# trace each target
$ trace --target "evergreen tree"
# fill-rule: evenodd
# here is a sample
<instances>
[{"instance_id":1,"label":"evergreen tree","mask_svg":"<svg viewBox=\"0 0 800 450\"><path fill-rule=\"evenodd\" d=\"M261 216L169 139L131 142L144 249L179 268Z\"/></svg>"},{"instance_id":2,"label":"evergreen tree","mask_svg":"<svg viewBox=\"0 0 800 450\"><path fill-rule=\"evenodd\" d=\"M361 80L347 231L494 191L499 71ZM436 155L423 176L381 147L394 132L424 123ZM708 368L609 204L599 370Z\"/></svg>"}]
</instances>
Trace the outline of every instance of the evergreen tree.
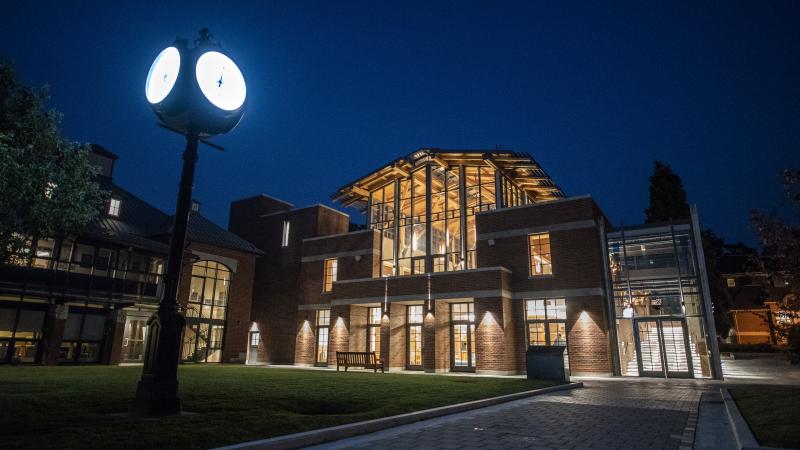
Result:
<instances>
[{"instance_id":1,"label":"evergreen tree","mask_svg":"<svg viewBox=\"0 0 800 450\"><path fill-rule=\"evenodd\" d=\"M13 68L9 63L0 62L0 264L11 261L22 262L30 255L25 251L29 238L51 238L75 234L99 213L105 195L95 181L97 170L90 161L88 149L64 140L59 133L60 114L53 110L45 110L45 104L48 98L46 89L34 89L20 84Z\"/></svg>"},{"instance_id":2,"label":"evergreen tree","mask_svg":"<svg viewBox=\"0 0 800 450\"><path fill-rule=\"evenodd\" d=\"M658 160L655 160L653 173L650 177L650 184L649 188L650 200L650 206L644 211L646 216L645 223L663 222L672 220L687 219L690 217L689 207L684 189L680 177L674 173L669 165L665 164Z\"/></svg>"}]
</instances>

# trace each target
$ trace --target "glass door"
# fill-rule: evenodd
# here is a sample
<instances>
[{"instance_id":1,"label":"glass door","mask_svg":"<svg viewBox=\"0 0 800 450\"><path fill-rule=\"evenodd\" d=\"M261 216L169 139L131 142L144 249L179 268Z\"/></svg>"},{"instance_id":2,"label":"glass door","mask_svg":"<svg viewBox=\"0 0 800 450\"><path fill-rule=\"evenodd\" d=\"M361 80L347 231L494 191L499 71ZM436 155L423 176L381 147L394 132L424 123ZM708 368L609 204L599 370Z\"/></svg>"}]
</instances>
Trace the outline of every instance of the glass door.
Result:
<instances>
[{"instance_id":1,"label":"glass door","mask_svg":"<svg viewBox=\"0 0 800 450\"><path fill-rule=\"evenodd\" d=\"M451 354L452 358L451 371L459 371L474 372L476 366L475 343L474 306L472 303L460 303L451 305Z\"/></svg>"},{"instance_id":2,"label":"glass door","mask_svg":"<svg viewBox=\"0 0 800 450\"><path fill-rule=\"evenodd\" d=\"M683 319L662 318L634 319L636 344L637 348L639 375L644 376L674 378L691 378L693 374L685 323Z\"/></svg>"},{"instance_id":3,"label":"glass door","mask_svg":"<svg viewBox=\"0 0 800 450\"><path fill-rule=\"evenodd\" d=\"M143 362L144 351L145 347L145 341L147 330L147 318L128 317L126 321L124 333L122 353L121 358L122 362Z\"/></svg>"}]
</instances>

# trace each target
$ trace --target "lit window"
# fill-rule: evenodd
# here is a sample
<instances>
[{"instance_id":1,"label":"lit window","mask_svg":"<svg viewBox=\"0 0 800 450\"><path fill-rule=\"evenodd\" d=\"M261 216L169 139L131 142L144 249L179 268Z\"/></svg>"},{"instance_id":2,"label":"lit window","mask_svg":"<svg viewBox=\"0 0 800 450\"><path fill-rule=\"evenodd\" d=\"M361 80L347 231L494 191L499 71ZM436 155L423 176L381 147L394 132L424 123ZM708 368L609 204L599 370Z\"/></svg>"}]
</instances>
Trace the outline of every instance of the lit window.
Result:
<instances>
[{"instance_id":1,"label":"lit window","mask_svg":"<svg viewBox=\"0 0 800 450\"><path fill-rule=\"evenodd\" d=\"M368 310L368 322L367 345L367 352L375 352L376 356L376 359L380 359L380 330L382 315L381 307L370 307Z\"/></svg>"},{"instance_id":2,"label":"lit window","mask_svg":"<svg viewBox=\"0 0 800 450\"><path fill-rule=\"evenodd\" d=\"M407 369L416 370L422 369L422 341L423 309L422 305L407 306Z\"/></svg>"},{"instance_id":3,"label":"lit window","mask_svg":"<svg viewBox=\"0 0 800 450\"><path fill-rule=\"evenodd\" d=\"M552 274L552 267L551 250L549 233L529 234L530 276L547 275Z\"/></svg>"},{"instance_id":4,"label":"lit window","mask_svg":"<svg viewBox=\"0 0 800 450\"><path fill-rule=\"evenodd\" d=\"M736 286L736 282L735 278L728 278L726 279L727 287L731 288Z\"/></svg>"},{"instance_id":5,"label":"lit window","mask_svg":"<svg viewBox=\"0 0 800 450\"><path fill-rule=\"evenodd\" d=\"M525 300L526 312L526 318L528 333L529 345L566 345L566 310L565 299L561 298L555 299L545 299Z\"/></svg>"},{"instance_id":6,"label":"lit window","mask_svg":"<svg viewBox=\"0 0 800 450\"><path fill-rule=\"evenodd\" d=\"M260 333L258 332L252 332L250 336L250 344L252 347L256 347L259 345L260 337Z\"/></svg>"},{"instance_id":7,"label":"lit window","mask_svg":"<svg viewBox=\"0 0 800 450\"><path fill-rule=\"evenodd\" d=\"M121 201L121 200L113 198L111 198L109 203L108 214L115 217L118 217L120 213Z\"/></svg>"},{"instance_id":8,"label":"lit window","mask_svg":"<svg viewBox=\"0 0 800 450\"><path fill-rule=\"evenodd\" d=\"M331 259L326 259L324 262L324 292L331 292L333 284L337 279L337 261L336 257Z\"/></svg>"},{"instance_id":9,"label":"lit window","mask_svg":"<svg viewBox=\"0 0 800 450\"><path fill-rule=\"evenodd\" d=\"M290 221L286 220L283 222L282 235L281 246L284 247L288 247L289 243L290 223Z\"/></svg>"}]
</instances>

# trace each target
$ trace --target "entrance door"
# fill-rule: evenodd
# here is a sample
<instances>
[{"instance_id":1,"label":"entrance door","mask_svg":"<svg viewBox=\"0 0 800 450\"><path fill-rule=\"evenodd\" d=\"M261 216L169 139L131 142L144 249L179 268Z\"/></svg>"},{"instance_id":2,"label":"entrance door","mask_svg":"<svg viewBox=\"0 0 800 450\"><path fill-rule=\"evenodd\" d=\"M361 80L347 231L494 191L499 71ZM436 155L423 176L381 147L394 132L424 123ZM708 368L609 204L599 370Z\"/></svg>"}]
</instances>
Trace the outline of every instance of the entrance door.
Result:
<instances>
[{"instance_id":1,"label":"entrance door","mask_svg":"<svg viewBox=\"0 0 800 450\"><path fill-rule=\"evenodd\" d=\"M691 360L685 322L682 318L646 318L634 320L634 325L638 359L639 376L675 378L689 378L693 377Z\"/></svg>"},{"instance_id":2,"label":"entrance door","mask_svg":"<svg viewBox=\"0 0 800 450\"><path fill-rule=\"evenodd\" d=\"M453 303L451 307L451 371L461 371L474 372L476 365L475 340L474 307L473 303Z\"/></svg>"},{"instance_id":3,"label":"entrance door","mask_svg":"<svg viewBox=\"0 0 800 450\"><path fill-rule=\"evenodd\" d=\"M147 318L128 317L126 323L124 332L123 345L121 359L124 362L142 362L145 349L145 340L147 328Z\"/></svg>"}]
</instances>

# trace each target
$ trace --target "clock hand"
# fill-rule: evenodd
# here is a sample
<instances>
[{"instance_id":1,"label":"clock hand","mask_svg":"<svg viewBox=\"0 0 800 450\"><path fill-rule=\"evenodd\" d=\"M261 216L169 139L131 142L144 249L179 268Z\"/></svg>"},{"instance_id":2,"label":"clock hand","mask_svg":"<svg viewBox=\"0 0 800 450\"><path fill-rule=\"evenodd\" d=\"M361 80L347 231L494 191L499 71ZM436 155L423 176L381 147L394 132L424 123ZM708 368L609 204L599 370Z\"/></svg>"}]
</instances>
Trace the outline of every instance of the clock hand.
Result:
<instances>
[{"instance_id":1,"label":"clock hand","mask_svg":"<svg viewBox=\"0 0 800 450\"><path fill-rule=\"evenodd\" d=\"M219 88L220 87L223 83L223 78L222 74L217 82Z\"/></svg>"}]
</instances>

